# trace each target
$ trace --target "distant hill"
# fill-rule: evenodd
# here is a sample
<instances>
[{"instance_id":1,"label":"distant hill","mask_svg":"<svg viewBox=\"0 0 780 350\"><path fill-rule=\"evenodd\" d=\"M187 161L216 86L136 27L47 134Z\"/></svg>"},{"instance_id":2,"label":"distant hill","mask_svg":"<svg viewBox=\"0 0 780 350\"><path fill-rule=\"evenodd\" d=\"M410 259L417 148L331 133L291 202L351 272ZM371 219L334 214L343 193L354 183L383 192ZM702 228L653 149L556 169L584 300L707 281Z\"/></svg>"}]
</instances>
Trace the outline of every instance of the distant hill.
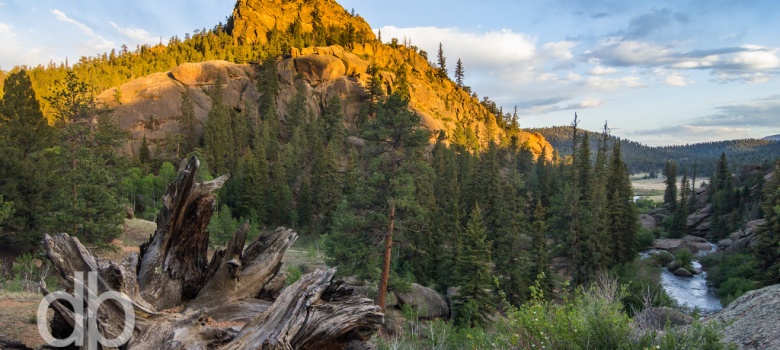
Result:
<instances>
[{"instance_id":1,"label":"distant hill","mask_svg":"<svg viewBox=\"0 0 780 350\"><path fill-rule=\"evenodd\" d=\"M763 140L780 141L780 134L776 134L778 135L773 135L765 137L761 140Z\"/></svg>"},{"instance_id":2,"label":"distant hill","mask_svg":"<svg viewBox=\"0 0 780 350\"><path fill-rule=\"evenodd\" d=\"M740 165L755 163L759 164L780 158L780 142L770 139L746 139L700 143L674 146L652 147L633 141L610 136L610 141L620 140L623 157L632 173L645 172L662 169L666 159L676 161L680 172L686 169L692 171L694 163L698 166L698 174L711 174L721 153L725 153L734 172ZM561 156L571 154L571 128L567 126L556 126L543 128L525 129L529 132L540 133L548 141ZM590 144L594 155L600 133L586 131L590 137Z\"/></svg>"}]
</instances>

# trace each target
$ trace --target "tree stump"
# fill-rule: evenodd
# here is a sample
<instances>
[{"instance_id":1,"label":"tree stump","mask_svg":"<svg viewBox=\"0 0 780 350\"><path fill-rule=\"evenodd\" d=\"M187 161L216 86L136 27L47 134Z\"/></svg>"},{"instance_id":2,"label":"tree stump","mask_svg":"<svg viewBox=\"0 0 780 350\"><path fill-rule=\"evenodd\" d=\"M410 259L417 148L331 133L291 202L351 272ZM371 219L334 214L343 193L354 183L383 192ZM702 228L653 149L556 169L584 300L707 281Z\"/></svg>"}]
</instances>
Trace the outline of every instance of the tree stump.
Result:
<instances>
[{"instance_id":1,"label":"tree stump","mask_svg":"<svg viewBox=\"0 0 780 350\"><path fill-rule=\"evenodd\" d=\"M303 276L299 281L284 289L284 274L280 273L282 257L298 236L294 231L282 227L262 234L244 248L249 227L247 222L237 230L225 249L215 252L209 262L207 256L209 235L206 228L215 208L214 192L224 185L227 175L202 184L194 181L200 162L192 156L169 187L163 199L164 205L157 217L157 229L149 241L142 245L140 255L133 253L117 263L95 257L76 238L64 233L45 237L43 243L47 256L66 281L70 290L74 289L75 273L96 272L97 295L110 291L122 292L132 305L135 319L127 349L337 349L356 339L364 340L374 334L383 321L383 315L371 300L352 295L352 291L333 279L335 269L318 270ZM102 303L95 316L97 327L104 337L110 339L122 333L125 317L121 302L109 299ZM57 318L72 329L79 319L68 305L55 300L52 305ZM81 322L86 330L89 320L85 317ZM86 293L84 305L89 304Z\"/></svg>"}]
</instances>

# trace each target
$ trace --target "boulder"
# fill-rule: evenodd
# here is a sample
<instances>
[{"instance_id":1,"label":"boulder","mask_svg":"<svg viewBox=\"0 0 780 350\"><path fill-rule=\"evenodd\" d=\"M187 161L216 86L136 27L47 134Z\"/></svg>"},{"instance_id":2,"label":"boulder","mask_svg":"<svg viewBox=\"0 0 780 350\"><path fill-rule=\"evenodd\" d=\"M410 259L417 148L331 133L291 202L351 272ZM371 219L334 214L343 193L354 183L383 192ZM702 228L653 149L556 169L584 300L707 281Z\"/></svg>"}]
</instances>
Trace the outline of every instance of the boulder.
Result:
<instances>
[{"instance_id":1,"label":"boulder","mask_svg":"<svg viewBox=\"0 0 780 350\"><path fill-rule=\"evenodd\" d=\"M394 291L396 297L397 297L399 306L409 305L416 310L419 318L423 319L444 318L449 317L450 311L445 299L433 289L415 283L411 283L411 289L407 292Z\"/></svg>"},{"instance_id":2,"label":"boulder","mask_svg":"<svg viewBox=\"0 0 780 350\"><path fill-rule=\"evenodd\" d=\"M126 218L129 219L133 219L134 217L134 209L130 206L125 206L124 209Z\"/></svg>"},{"instance_id":3,"label":"boulder","mask_svg":"<svg viewBox=\"0 0 780 350\"><path fill-rule=\"evenodd\" d=\"M672 327L684 326L692 323L694 319L692 317L672 308L664 307L649 307L638 314L634 319L634 324L638 326L640 329L661 331L659 330L664 330L667 324Z\"/></svg>"},{"instance_id":4,"label":"boulder","mask_svg":"<svg viewBox=\"0 0 780 350\"><path fill-rule=\"evenodd\" d=\"M682 239L655 239L652 245L652 248L655 249L671 251L678 249L682 243Z\"/></svg>"},{"instance_id":5,"label":"boulder","mask_svg":"<svg viewBox=\"0 0 780 350\"><path fill-rule=\"evenodd\" d=\"M682 267L680 267L673 272L676 276L689 278L694 276L693 275L690 271Z\"/></svg>"},{"instance_id":6,"label":"boulder","mask_svg":"<svg viewBox=\"0 0 780 350\"><path fill-rule=\"evenodd\" d=\"M653 216L646 214L639 214L639 219L641 226L649 230L653 230L657 227L657 223L655 218Z\"/></svg>"},{"instance_id":7,"label":"boulder","mask_svg":"<svg viewBox=\"0 0 780 350\"><path fill-rule=\"evenodd\" d=\"M655 218L657 223L662 221L671 214L668 210L662 207L660 207L652 210L647 214Z\"/></svg>"},{"instance_id":8,"label":"boulder","mask_svg":"<svg viewBox=\"0 0 780 350\"><path fill-rule=\"evenodd\" d=\"M732 245L733 241L732 239L726 238L728 239L723 239L719 241L718 240L717 247L718 245L718 250L723 251L724 251Z\"/></svg>"},{"instance_id":9,"label":"boulder","mask_svg":"<svg viewBox=\"0 0 780 350\"><path fill-rule=\"evenodd\" d=\"M313 87L327 81L333 80L346 74L346 67L343 61L336 57L323 55L303 55L295 58L293 62L297 73L302 75Z\"/></svg>"},{"instance_id":10,"label":"boulder","mask_svg":"<svg viewBox=\"0 0 780 350\"><path fill-rule=\"evenodd\" d=\"M377 288L373 286L357 285L352 285L347 283L348 287L353 289L353 295L358 295L372 300L376 300L377 294ZM393 293L387 293L385 303L385 307L389 309L398 305L398 301Z\"/></svg>"},{"instance_id":11,"label":"boulder","mask_svg":"<svg viewBox=\"0 0 780 350\"><path fill-rule=\"evenodd\" d=\"M399 335L403 333L403 326L406 320L405 320L401 311L393 308L388 308L386 311L384 321L385 329L389 334L394 335Z\"/></svg>"},{"instance_id":12,"label":"boulder","mask_svg":"<svg viewBox=\"0 0 780 350\"><path fill-rule=\"evenodd\" d=\"M687 227L690 228L695 228L711 215L710 214L699 211L698 212L691 214L687 217Z\"/></svg>"},{"instance_id":13,"label":"boulder","mask_svg":"<svg viewBox=\"0 0 780 350\"><path fill-rule=\"evenodd\" d=\"M735 300L718 313L708 318L705 322L718 322L724 325L722 342L735 342L740 349L750 350L769 349L780 349L780 285L774 285L760 289L748 292Z\"/></svg>"},{"instance_id":14,"label":"boulder","mask_svg":"<svg viewBox=\"0 0 780 350\"><path fill-rule=\"evenodd\" d=\"M690 235L686 235L683 239L682 246L688 249L694 253L701 251L712 251L712 246L705 238Z\"/></svg>"},{"instance_id":15,"label":"boulder","mask_svg":"<svg viewBox=\"0 0 780 350\"><path fill-rule=\"evenodd\" d=\"M689 269L689 272L694 275L698 275L702 273L702 270L698 268L692 267L694 268Z\"/></svg>"},{"instance_id":16,"label":"boulder","mask_svg":"<svg viewBox=\"0 0 780 350\"><path fill-rule=\"evenodd\" d=\"M668 264L667 266L667 270L674 273L677 270L681 268L682 268L682 264L679 261L675 260Z\"/></svg>"}]
</instances>

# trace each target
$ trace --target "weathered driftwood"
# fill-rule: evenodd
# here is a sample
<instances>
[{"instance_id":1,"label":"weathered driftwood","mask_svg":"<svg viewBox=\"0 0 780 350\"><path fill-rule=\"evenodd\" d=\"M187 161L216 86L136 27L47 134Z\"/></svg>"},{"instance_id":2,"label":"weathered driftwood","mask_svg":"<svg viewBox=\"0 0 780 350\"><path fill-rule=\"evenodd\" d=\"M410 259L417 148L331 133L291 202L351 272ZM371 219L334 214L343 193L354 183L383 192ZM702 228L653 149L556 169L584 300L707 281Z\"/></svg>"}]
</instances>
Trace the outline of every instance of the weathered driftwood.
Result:
<instances>
[{"instance_id":1,"label":"weathered driftwood","mask_svg":"<svg viewBox=\"0 0 780 350\"><path fill-rule=\"evenodd\" d=\"M169 187L164 198L164 205L157 218L158 228L150 240L142 246L141 255L131 254L118 263L97 258L75 238L66 234L46 235L43 243L49 259L72 289L75 272L97 272L98 294L108 291L123 292L131 302L135 317L132 337L127 346L131 349L209 349L219 347L229 349L307 349L340 348L352 339L365 339L375 332L383 320L383 315L371 300L351 295L352 291L333 281L334 270L319 270L304 276L294 284L284 289L284 274L280 273L282 257L298 236L295 232L282 228L262 234L245 247L249 227L246 223L236 232L225 249L215 252L210 262L207 258L208 233L205 229L214 211L214 192L224 184L226 176L204 183L195 183L198 161L193 156ZM113 338L121 333L124 322L124 312L119 301L109 299L102 304L95 317L99 331L107 338ZM71 308L59 302L54 302L56 336L68 337L77 320Z\"/></svg>"}]
</instances>

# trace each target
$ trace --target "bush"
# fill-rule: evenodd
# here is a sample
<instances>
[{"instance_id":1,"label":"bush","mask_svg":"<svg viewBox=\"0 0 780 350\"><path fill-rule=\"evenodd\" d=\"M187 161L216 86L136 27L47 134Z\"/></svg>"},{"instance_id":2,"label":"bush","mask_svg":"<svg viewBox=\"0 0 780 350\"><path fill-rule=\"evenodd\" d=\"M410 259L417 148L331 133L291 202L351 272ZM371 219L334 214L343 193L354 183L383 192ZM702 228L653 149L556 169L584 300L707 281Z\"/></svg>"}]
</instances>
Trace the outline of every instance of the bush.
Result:
<instances>
[{"instance_id":1,"label":"bush","mask_svg":"<svg viewBox=\"0 0 780 350\"><path fill-rule=\"evenodd\" d=\"M674 255L675 261L679 263L681 267L682 267L688 270L692 269L692 265L693 255L689 249L681 248L676 251Z\"/></svg>"},{"instance_id":2,"label":"bush","mask_svg":"<svg viewBox=\"0 0 780 350\"><path fill-rule=\"evenodd\" d=\"M749 254L728 254L718 253L706 256L701 260L702 265L708 268L707 279L708 283L713 287L718 288L717 295L721 298L721 302L726 305L748 291L756 289L761 285L756 281L761 274L758 270L757 263L754 256Z\"/></svg>"},{"instance_id":3,"label":"bush","mask_svg":"<svg viewBox=\"0 0 780 350\"><path fill-rule=\"evenodd\" d=\"M624 289L621 301L626 312L631 316L637 314L648 307L656 307L663 306L670 307L674 305L674 301L670 298L663 288L660 282L660 277L659 268L652 266L650 261L646 260L637 260L631 263L619 266L614 269L616 275L619 283ZM671 254L664 251L670 260L672 259ZM660 254L655 254L653 258Z\"/></svg>"},{"instance_id":4,"label":"bush","mask_svg":"<svg viewBox=\"0 0 780 350\"><path fill-rule=\"evenodd\" d=\"M652 231L645 228L641 228L639 232L637 239L637 245L641 251L642 250L648 248L652 245L656 237L655 236Z\"/></svg>"},{"instance_id":5,"label":"bush","mask_svg":"<svg viewBox=\"0 0 780 350\"><path fill-rule=\"evenodd\" d=\"M657 253L652 255L652 259L659 263L661 266L665 266L669 265L673 260L674 262L674 256L670 253L668 251L662 250L657 252Z\"/></svg>"},{"instance_id":6,"label":"bush","mask_svg":"<svg viewBox=\"0 0 780 350\"><path fill-rule=\"evenodd\" d=\"M302 270L299 266L290 266L287 271L286 274L286 280L285 284L289 286L299 280L302 276L304 272Z\"/></svg>"},{"instance_id":7,"label":"bush","mask_svg":"<svg viewBox=\"0 0 780 350\"><path fill-rule=\"evenodd\" d=\"M562 305L545 300L538 283L532 290L532 300L519 308L508 307L505 318L499 318L485 328L459 328L448 322L440 320L419 324L393 339L387 339L378 336L374 338L379 349L547 349L576 350L594 349L710 349L714 350L737 349L734 345L720 344L720 326L714 323L706 324L696 322L686 329L667 329L663 332L643 331L633 326L632 321L624 311L619 300L624 293L618 286L617 281L602 275L590 289L578 289L571 300L564 294Z\"/></svg>"}]
</instances>

